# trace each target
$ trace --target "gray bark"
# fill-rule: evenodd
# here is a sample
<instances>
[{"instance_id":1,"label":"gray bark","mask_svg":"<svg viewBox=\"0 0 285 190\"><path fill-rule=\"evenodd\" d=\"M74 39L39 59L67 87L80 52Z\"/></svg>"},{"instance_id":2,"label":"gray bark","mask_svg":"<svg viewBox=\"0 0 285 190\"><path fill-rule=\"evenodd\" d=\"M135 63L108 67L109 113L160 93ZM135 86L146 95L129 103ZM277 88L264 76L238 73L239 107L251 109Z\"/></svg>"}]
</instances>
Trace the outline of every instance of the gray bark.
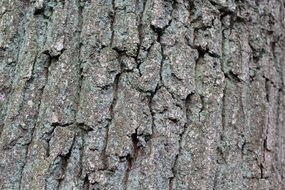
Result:
<instances>
[{"instance_id":1,"label":"gray bark","mask_svg":"<svg viewBox=\"0 0 285 190\"><path fill-rule=\"evenodd\" d=\"M0 190L56 190L126 189L184 190L272 189L277 190L285 189L285 34L284 2L279 0L92 0L1 0L0 5Z\"/></svg>"}]
</instances>

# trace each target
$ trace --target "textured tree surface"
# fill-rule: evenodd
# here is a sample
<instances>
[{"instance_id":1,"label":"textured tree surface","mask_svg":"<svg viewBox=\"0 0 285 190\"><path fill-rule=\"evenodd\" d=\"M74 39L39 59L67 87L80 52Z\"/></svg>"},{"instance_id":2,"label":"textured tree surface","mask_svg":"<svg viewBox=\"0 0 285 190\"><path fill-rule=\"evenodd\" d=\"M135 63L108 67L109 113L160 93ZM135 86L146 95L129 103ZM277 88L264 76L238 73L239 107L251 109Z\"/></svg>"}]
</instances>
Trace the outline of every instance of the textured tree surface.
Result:
<instances>
[{"instance_id":1,"label":"textured tree surface","mask_svg":"<svg viewBox=\"0 0 285 190\"><path fill-rule=\"evenodd\" d=\"M132 190L175 190L265 189L280 190L285 189L285 22L284 2L279 0L58 0L1 0L0 7L0 190L54 190L58 189L73 190L125 189Z\"/></svg>"}]
</instances>

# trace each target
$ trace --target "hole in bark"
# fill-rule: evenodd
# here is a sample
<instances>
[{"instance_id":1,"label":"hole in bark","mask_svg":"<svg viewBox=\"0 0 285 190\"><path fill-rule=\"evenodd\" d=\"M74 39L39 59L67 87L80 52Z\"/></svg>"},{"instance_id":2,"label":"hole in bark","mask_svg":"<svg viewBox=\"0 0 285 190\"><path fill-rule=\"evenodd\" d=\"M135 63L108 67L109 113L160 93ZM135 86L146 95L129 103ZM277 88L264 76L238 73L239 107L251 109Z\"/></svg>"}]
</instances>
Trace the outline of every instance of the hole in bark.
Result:
<instances>
[{"instance_id":1,"label":"hole in bark","mask_svg":"<svg viewBox=\"0 0 285 190\"><path fill-rule=\"evenodd\" d=\"M225 73L225 77L232 81L236 81L234 82L238 83L243 81L238 77L239 76L231 71L227 72L229 73Z\"/></svg>"},{"instance_id":2,"label":"hole in bark","mask_svg":"<svg viewBox=\"0 0 285 190\"><path fill-rule=\"evenodd\" d=\"M177 123L178 122L177 118L170 118L168 119L174 123Z\"/></svg>"},{"instance_id":3,"label":"hole in bark","mask_svg":"<svg viewBox=\"0 0 285 190\"><path fill-rule=\"evenodd\" d=\"M138 154L139 149L138 142L139 144L139 139L137 137L137 129L136 132L131 135L132 143L133 143L134 155L133 154L134 158L135 160Z\"/></svg>"},{"instance_id":4,"label":"hole in bark","mask_svg":"<svg viewBox=\"0 0 285 190\"><path fill-rule=\"evenodd\" d=\"M126 157L126 159L128 163L128 170L131 170L132 166L132 163L133 159L129 153Z\"/></svg>"},{"instance_id":5,"label":"hole in bark","mask_svg":"<svg viewBox=\"0 0 285 190\"><path fill-rule=\"evenodd\" d=\"M146 134L148 135L144 135L145 142L148 142L151 138L151 134Z\"/></svg>"},{"instance_id":6,"label":"hole in bark","mask_svg":"<svg viewBox=\"0 0 285 190\"><path fill-rule=\"evenodd\" d=\"M88 177L88 175L86 175L84 179L83 188L85 190L89 190L90 183Z\"/></svg>"}]
</instances>

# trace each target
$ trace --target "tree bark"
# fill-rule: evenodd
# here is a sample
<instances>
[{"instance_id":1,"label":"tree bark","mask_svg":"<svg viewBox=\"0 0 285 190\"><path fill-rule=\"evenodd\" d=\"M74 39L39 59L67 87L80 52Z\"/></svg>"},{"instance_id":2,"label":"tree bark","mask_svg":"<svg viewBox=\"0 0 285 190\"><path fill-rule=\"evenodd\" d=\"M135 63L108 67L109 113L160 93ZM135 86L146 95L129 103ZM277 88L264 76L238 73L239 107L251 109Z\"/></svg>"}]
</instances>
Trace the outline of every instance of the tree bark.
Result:
<instances>
[{"instance_id":1,"label":"tree bark","mask_svg":"<svg viewBox=\"0 0 285 190\"><path fill-rule=\"evenodd\" d=\"M0 190L49 190L134 189L177 190L268 189L280 190L285 188L285 16L283 0L88 0L0 0Z\"/></svg>"}]
</instances>

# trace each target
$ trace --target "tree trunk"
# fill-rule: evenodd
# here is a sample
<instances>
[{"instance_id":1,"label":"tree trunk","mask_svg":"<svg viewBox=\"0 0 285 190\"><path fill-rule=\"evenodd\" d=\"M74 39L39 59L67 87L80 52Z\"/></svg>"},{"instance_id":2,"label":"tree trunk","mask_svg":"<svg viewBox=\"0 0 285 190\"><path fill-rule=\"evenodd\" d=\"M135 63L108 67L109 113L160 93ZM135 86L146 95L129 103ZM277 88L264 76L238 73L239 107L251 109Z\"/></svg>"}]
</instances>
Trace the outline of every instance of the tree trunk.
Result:
<instances>
[{"instance_id":1,"label":"tree trunk","mask_svg":"<svg viewBox=\"0 0 285 190\"><path fill-rule=\"evenodd\" d=\"M100 189L157 190L187 190L270 189L278 190L285 189L285 22L284 1L277 0L112 0L1 0L0 7L0 190L13 190Z\"/></svg>"}]
</instances>

